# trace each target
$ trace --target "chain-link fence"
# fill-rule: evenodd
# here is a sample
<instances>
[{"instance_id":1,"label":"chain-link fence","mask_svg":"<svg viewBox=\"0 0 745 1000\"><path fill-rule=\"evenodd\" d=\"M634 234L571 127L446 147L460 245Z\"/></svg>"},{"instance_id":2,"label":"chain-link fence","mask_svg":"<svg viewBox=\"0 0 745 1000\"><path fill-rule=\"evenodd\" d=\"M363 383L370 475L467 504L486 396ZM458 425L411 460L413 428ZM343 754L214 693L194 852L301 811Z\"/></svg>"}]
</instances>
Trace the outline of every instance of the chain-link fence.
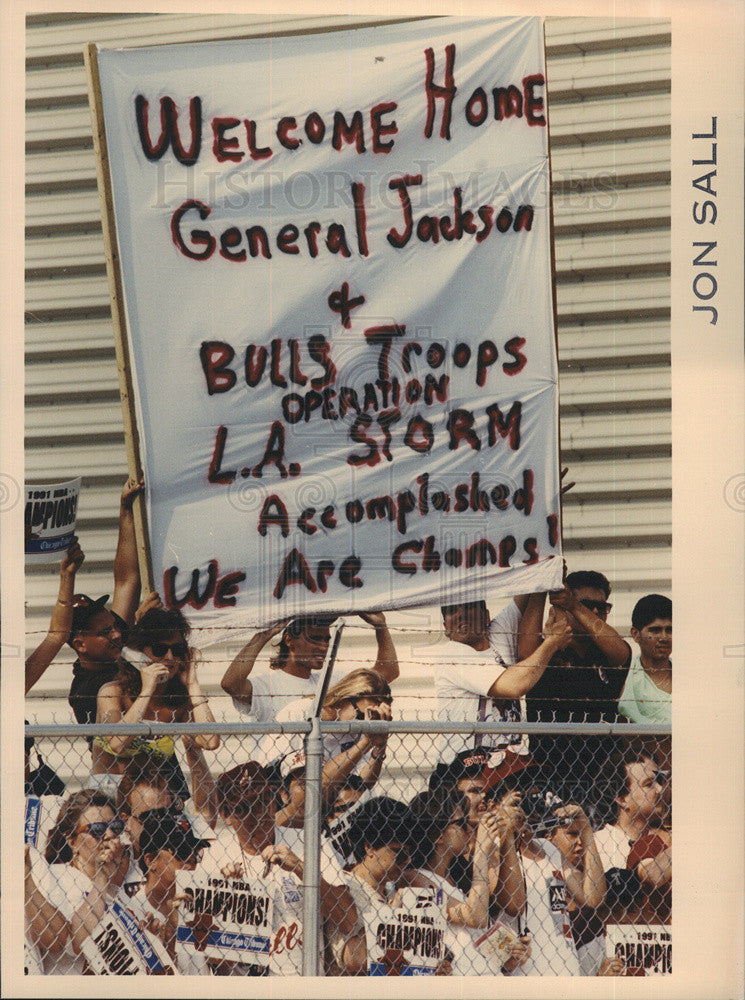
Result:
<instances>
[{"instance_id":1,"label":"chain-link fence","mask_svg":"<svg viewBox=\"0 0 745 1000\"><path fill-rule=\"evenodd\" d=\"M27 726L26 816L26 970L28 974L379 975L657 975L671 972L671 798L669 728L659 726L371 721L324 722ZM122 737L131 738L115 767L103 770L99 751ZM206 733L220 738L220 748L202 749Z\"/></svg>"}]
</instances>

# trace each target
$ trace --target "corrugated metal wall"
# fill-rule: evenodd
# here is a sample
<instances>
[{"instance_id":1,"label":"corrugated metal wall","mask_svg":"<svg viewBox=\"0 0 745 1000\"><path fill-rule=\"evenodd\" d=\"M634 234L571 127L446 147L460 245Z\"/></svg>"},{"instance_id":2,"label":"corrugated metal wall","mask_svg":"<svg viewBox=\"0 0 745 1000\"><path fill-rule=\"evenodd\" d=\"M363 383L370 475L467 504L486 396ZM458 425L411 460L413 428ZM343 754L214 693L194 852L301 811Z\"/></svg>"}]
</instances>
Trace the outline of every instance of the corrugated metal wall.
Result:
<instances>
[{"instance_id":1,"label":"corrugated metal wall","mask_svg":"<svg viewBox=\"0 0 745 1000\"><path fill-rule=\"evenodd\" d=\"M668 21L569 19L547 19L546 34L555 222L563 458L577 484L565 501L565 546L569 568L600 568L614 583L615 624L626 630L634 600L648 591L671 591L670 262L670 29ZM43 14L27 18L26 249L26 480L48 482L83 475L79 528L87 558L79 587L92 594L110 591L119 490L127 472L82 49L88 41L112 45L146 44L362 26L356 18L248 19L240 16ZM26 584L28 646L33 647L46 627L58 582L50 570L28 570ZM52 668L38 691L66 689L67 672Z\"/></svg>"}]
</instances>

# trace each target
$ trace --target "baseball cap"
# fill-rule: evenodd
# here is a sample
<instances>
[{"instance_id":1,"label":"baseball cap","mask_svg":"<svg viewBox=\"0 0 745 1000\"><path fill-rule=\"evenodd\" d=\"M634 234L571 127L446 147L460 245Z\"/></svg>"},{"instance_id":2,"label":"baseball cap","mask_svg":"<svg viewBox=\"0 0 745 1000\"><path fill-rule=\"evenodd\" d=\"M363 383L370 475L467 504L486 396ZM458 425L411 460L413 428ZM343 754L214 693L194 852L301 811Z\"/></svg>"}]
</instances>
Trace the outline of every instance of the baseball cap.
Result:
<instances>
[{"instance_id":1,"label":"baseball cap","mask_svg":"<svg viewBox=\"0 0 745 1000\"><path fill-rule=\"evenodd\" d=\"M440 761L435 768L429 780L429 789L432 790L441 785L454 784L465 778L481 777L493 752L487 748L472 748L458 753L452 761L448 762Z\"/></svg>"},{"instance_id":2,"label":"baseball cap","mask_svg":"<svg viewBox=\"0 0 745 1000\"><path fill-rule=\"evenodd\" d=\"M70 638L84 630L91 618L104 609L109 599L109 595L105 595L95 600L87 595L83 594L77 594L73 596L73 608L72 623L70 633Z\"/></svg>"},{"instance_id":3,"label":"baseball cap","mask_svg":"<svg viewBox=\"0 0 745 1000\"><path fill-rule=\"evenodd\" d=\"M612 867L605 872L606 888L605 902L610 909L617 906L624 907L629 907L640 900L644 893L642 883L635 871L617 867Z\"/></svg>"},{"instance_id":4,"label":"baseball cap","mask_svg":"<svg viewBox=\"0 0 745 1000\"><path fill-rule=\"evenodd\" d=\"M485 781L484 788L485 793L497 787L506 779L514 775L520 774L533 765L532 756L522 747L517 751L507 748L492 753L489 760L489 765L484 771L484 777Z\"/></svg>"},{"instance_id":5,"label":"baseball cap","mask_svg":"<svg viewBox=\"0 0 745 1000\"><path fill-rule=\"evenodd\" d=\"M306 757L303 750L298 750L285 755L281 760L279 766L279 773L282 780L286 779L293 771L305 768L306 761Z\"/></svg>"},{"instance_id":6,"label":"baseball cap","mask_svg":"<svg viewBox=\"0 0 745 1000\"><path fill-rule=\"evenodd\" d=\"M145 819L139 841L139 856L141 860L147 854L155 854L164 849L170 850L179 860L186 861L193 857L196 852L202 848L210 846L210 841L206 839L199 839L195 837L188 819L182 814L159 810L157 816L153 810Z\"/></svg>"}]
</instances>

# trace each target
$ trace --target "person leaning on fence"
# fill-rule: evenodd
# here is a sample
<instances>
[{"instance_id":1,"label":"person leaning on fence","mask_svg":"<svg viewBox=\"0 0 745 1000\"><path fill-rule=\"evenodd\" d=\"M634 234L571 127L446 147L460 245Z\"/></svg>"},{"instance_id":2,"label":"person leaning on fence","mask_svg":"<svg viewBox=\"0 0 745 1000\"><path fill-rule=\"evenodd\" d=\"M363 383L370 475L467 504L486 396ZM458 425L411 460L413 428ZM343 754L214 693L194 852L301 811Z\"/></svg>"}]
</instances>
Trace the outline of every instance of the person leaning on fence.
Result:
<instances>
[{"instance_id":1,"label":"person leaning on fence","mask_svg":"<svg viewBox=\"0 0 745 1000\"><path fill-rule=\"evenodd\" d=\"M569 895L568 909L573 939L576 947L582 974L586 976L617 974L615 968L611 969L605 961L605 939L604 924L599 909L605 898L606 886L602 863L598 854L591 825L582 807L575 803L553 807L554 826L547 825L545 837L562 853L563 871Z\"/></svg>"},{"instance_id":2,"label":"person leaning on fence","mask_svg":"<svg viewBox=\"0 0 745 1000\"><path fill-rule=\"evenodd\" d=\"M605 870L625 867L632 844L644 835L663 827L665 812L664 790L668 780L668 774L660 770L657 760L650 752L648 745L642 739L633 739L626 744L619 743L606 759L597 779L594 795L594 806L597 819L605 824L595 833L595 842Z\"/></svg>"},{"instance_id":3,"label":"person leaning on fence","mask_svg":"<svg viewBox=\"0 0 745 1000\"><path fill-rule=\"evenodd\" d=\"M155 761L150 760L140 761L135 759L128 762L117 788L116 801L118 811L126 823L126 828L136 856L139 848L139 840L144 820L152 814L169 813L178 817L184 814L202 838L210 838L216 821L211 814L211 808L203 814L194 815L185 810L183 800L173 792L166 776ZM213 792L209 807L217 806L216 785L213 779ZM195 793L193 800L194 809L198 809L198 799Z\"/></svg>"},{"instance_id":4,"label":"person leaning on fence","mask_svg":"<svg viewBox=\"0 0 745 1000\"><path fill-rule=\"evenodd\" d=\"M305 803L306 755L302 749L290 753L271 769L278 781L278 797L275 815L275 843L284 845L300 858L305 857L304 836ZM321 857L326 881L333 885L343 885L343 877L340 861L326 837L322 837L320 845Z\"/></svg>"},{"instance_id":5,"label":"person leaning on fence","mask_svg":"<svg viewBox=\"0 0 745 1000\"><path fill-rule=\"evenodd\" d=\"M197 677L197 652L188 646L190 627L180 610L153 607L146 612L131 631L128 640L133 656L139 656L138 667L122 660L116 677L99 690L97 722L102 723L137 723L142 721L207 723L215 721ZM189 791L175 756L175 741L169 736L148 740L129 735L117 735L114 730L110 736L95 737L93 748L93 774L122 774L128 760L132 758L154 759L169 777L174 791L183 798L189 798ZM215 750L220 744L219 736L212 734L193 736L194 745L202 749Z\"/></svg>"},{"instance_id":6,"label":"person leaning on fence","mask_svg":"<svg viewBox=\"0 0 745 1000\"><path fill-rule=\"evenodd\" d=\"M150 812L141 826L138 851L139 866L144 874L144 881L129 902L129 907L143 928L159 937L176 966L178 973L185 975L209 975L210 971L204 952L178 946L176 939L179 912L176 888L176 873L181 870L195 871L202 858L204 850L210 848L210 841L196 837L188 820L183 814Z\"/></svg>"},{"instance_id":7,"label":"person leaning on fence","mask_svg":"<svg viewBox=\"0 0 745 1000\"><path fill-rule=\"evenodd\" d=\"M529 598L523 595L514 599L503 612L491 621L484 601L442 606L445 633L452 649L446 662L438 667L435 677L439 720L458 722L516 722L522 719L521 699L539 680L550 658L570 641L571 632L565 621L548 621L543 639L522 659L518 653L518 637ZM508 746L527 745L521 734L479 734L474 737L446 735L440 737L439 758L448 761L458 752L476 747L498 749Z\"/></svg>"},{"instance_id":8,"label":"person leaning on fence","mask_svg":"<svg viewBox=\"0 0 745 1000\"><path fill-rule=\"evenodd\" d=\"M77 723L95 723L97 714L97 697L100 687L116 676L121 660L121 652L129 629L133 623L140 596L140 578L135 536L133 509L134 499L144 490L144 482L134 483L129 479L121 493L118 542L114 562L114 588L110 608L105 607L109 596L93 599L83 594L74 594L72 617L67 641L77 655L73 668L73 677L68 699Z\"/></svg>"},{"instance_id":9,"label":"person leaning on fence","mask_svg":"<svg viewBox=\"0 0 745 1000\"><path fill-rule=\"evenodd\" d=\"M296 618L256 633L230 664L221 682L223 690L232 697L234 707L239 714L260 722L271 722L283 708L298 698L315 693L318 672L324 664L330 639L330 626L337 616L321 614ZM395 650L383 613L361 613L360 617L374 628L377 642L377 657L373 667L389 684L399 676L399 667ZM271 641L273 648L269 669L252 674L256 660L263 648Z\"/></svg>"},{"instance_id":10,"label":"person leaning on fence","mask_svg":"<svg viewBox=\"0 0 745 1000\"><path fill-rule=\"evenodd\" d=\"M324 757L323 778L324 805L330 804L337 790L350 774L358 772L369 789L377 783L386 756L387 736L383 734L328 733L323 736ZM350 672L329 688L323 703L320 716L323 721L390 720L392 700L390 688L386 680L376 671L362 668ZM270 735L263 741L258 755L261 763L272 764L303 745L303 735ZM311 703L309 699L301 699L284 708L277 717L276 722L293 722L307 719Z\"/></svg>"},{"instance_id":11,"label":"person leaning on fence","mask_svg":"<svg viewBox=\"0 0 745 1000\"><path fill-rule=\"evenodd\" d=\"M526 696L528 721L570 723L618 722L618 700L625 683L631 658L631 647L606 620L612 606L608 601L611 588L606 576L594 571L581 571L568 574L563 590L549 594L552 610L549 618L567 622L571 629L571 641L552 654L542 675ZM537 735L530 738L531 755L541 772L541 781L550 785L565 799L583 800L591 788L607 750L604 738L584 735ZM531 597L524 615L525 626L520 643L520 656L527 655L540 641L545 594Z\"/></svg>"},{"instance_id":12,"label":"person leaning on fence","mask_svg":"<svg viewBox=\"0 0 745 1000\"><path fill-rule=\"evenodd\" d=\"M450 934L449 946L453 952L452 975L499 975L502 969L490 963L489 956L480 951L478 943L489 923L490 897L499 893L498 881L501 864L499 827L495 815L483 812L474 838L469 823L469 806L465 795L450 784L441 784L435 790L420 793L410 802L410 808L418 822L423 835L414 848L411 859L412 872L406 880L407 885L443 891ZM530 955L530 939L526 937L514 942L504 966L509 973ZM470 889L466 895L457 886L450 873L453 862L467 858L470 871Z\"/></svg>"},{"instance_id":13,"label":"person leaning on fence","mask_svg":"<svg viewBox=\"0 0 745 1000\"><path fill-rule=\"evenodd\" d=\"M272 899L271 951L268 968L234 960L226 949L225 959L210 959L211 970L217 975L302 975L304 861L283 845L275 843L275 820L277 805L278 778L276 769L266 769L257 762L249 761L229 770L218 778L217 787L221 815L226 825L213 842L197 872L209 876L218 875L225 879L236 878L264 884ZM327 881L322 867L320 881L320 898L321 916L328 932L344 934L350 930L356 918L353 901L345 886L333 885ZM322 953L321 935L316 945L305 939L305 947L315 946Z\"/></svg>"},{"instance_id":14,"label":"person leaning on fence","mask_svg":"<svg viewBox=\"0 0 745 1000\"><path fill-rule=\"evenodd\" d=\"M521 937L529 934L531 938L531 955L513 971L513 975L581 975L576 948L572 939L567 906L571 893L562 871L562 857L558 849L541 835L545 832L545 819L550 812L552 796L544 790L540 792L534 791L535 769L528 761L522 760L509 767L502 765L487 776L485 785L488 805L501 820L500 831L503 842L509 832L514 839L517 866L521 886L519 899L523 902L517 916L504 909L498 916Z\"/></svg>"},{"instance_id":15,"label":"person leaning on fence","mask_svg":"<svg viewBox=\"0 0 745 1000\"><path fill-rule=\"evenodd\" d=\"M411 862L411 854L423 831L408 807L403 803L385 796L378 796L369 800L356 812L350 836L355 846L357 862L346 877L353 902L356 919L348 928L336 927L328 936L331 963L328 972L333 975L367 975L369 970L365 924L371 917L385 921L394 919L389 890L397 888L403 881ZM386 974L398 974L394 964Z\"/></svg>"},{"instance_id":16,"label":"person leaning on fence","mask_svg":"<svg viewBox=\"0 0 745 1000\"><path fill-rule=\"evenodd\" d=\"M108 905L115 900L126 907L127 898L122 889L130 859L121 837L125 823L117 816L114 802L100 791L89 789L73 794L63 803L55 825L49 835L45 852L48 869L38 888L56 913L57 932L53 942L48 942L44 962L44 971L48 974L83 974L88 965L83 954L87 941L98 926Z\"/></svg>"}]
</instances>

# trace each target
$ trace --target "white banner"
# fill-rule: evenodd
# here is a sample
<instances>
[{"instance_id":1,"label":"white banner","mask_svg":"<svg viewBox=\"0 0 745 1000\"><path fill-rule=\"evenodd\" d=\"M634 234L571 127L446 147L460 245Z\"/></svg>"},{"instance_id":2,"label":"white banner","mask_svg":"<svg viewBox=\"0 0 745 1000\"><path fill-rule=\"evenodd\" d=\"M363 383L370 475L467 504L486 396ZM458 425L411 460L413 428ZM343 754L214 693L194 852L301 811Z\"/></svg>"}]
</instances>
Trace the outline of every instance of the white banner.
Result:
<instances>
[{"instance_id":1,"label":"white banner","mask_svg":"<svg viewBox=\"0 0 745 1000\"><path fill-rule=\"evenodd\" d=\"M180 910L177 940L180 945L201 951L208 957L246 963L268 969L271 949L273 902L269 886L261 882L199 876L187 871L178 871L176 877L177 893L184 898Z\"/></svg>"},{"instance_id":2,"label":"white banner","mask_svg":"<svg viewBox=\"0 0 745 1000\"><path fill-rule=\"evenodd\" d=\"M98 52L98 62L145 472L154 576L167 604L182 606L195 625L221 614L221 625L265 623L302 610L354 611L405 607L561 586L557 442L558 397L552 302L547 115L542 23L538 18L439 19L303 36Z\"/></svg>"},{"instance_id":3,"label":"white banner","mask_svg":"<svg viewBox=\"0 0 745 1000\"><path fill-rule=\"evenodd\" d=\"M646 976L672 974L672 944L671 927L664 925L630 924L606 924L606 953L609 958L619 956L624 959L626 976Z\"/></svg>"}]
</instances>

